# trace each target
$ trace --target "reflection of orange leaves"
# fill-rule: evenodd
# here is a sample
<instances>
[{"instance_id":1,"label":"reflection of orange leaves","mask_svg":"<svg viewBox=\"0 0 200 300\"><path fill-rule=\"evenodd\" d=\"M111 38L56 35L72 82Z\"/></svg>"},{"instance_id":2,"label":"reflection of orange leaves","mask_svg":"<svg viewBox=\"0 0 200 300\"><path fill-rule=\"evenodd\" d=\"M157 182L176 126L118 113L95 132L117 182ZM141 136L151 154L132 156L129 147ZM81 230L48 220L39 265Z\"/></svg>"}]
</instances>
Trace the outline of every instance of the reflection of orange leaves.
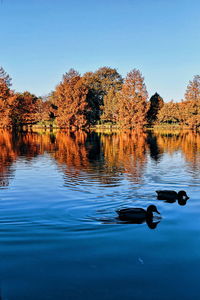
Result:
<instances>
[{"instance_id":1,"label":"reflection of orange leaves","mask_svg":"<svg viewBox=\"0 0 200 300\"><path fill-rule=\"evenodd\" d=\"M68 174L71 179L79 177L81 172L87 173L87 178L91 178L107 185L117 181L122 177L118 176L121 172L127 174L128 179L136 183L140 182L147 162L147 156L150 140L147 133L143 131L133 131L119 132L115 134L101 134L93 133L90 135L82 131L68 132L59 131L55 134L51 133L41 134L31 132L27 133L14 133L13 132L0 130L0 186L8 185L8 178L10 177L12 164L21 156L28 161L37 156L47 152L53 157L64 173ZM165 132L153 131L152 133L154 146L159 153L166 152L170 154L180 150L183 153L188 164L193 169L200 169L200 134L191 131L171 132Z\"/></svg>"},{"instance_id":2,"label":"reflection of orange leaves","mask_svg":"<svg viewBox=\"0 0 200 300\"><path fill-rule=\"evenodd\" d=\"M125 171L135 182L139 181L142 175L146 162L147 140L146 142L147 134L142 131L129 131L125 133L124 132L110 136L101 135L101 140L103 145L104 153L107 165L111 167L116 167Z\"/></svg>"},{"instance_id":3,"label":"reflection of orange leaves","mask_svg":"<svg viewBox=\"0 0 200 300\"><path fill-rule=\"evenodd\" d=\"M164 133L163 135L162 131L154 131L154 135L157 137L157 141L159 148L163 150L164 152L168 152L171 154L178 150L182 151L185 156L186 160L190 163L193 168L200 168L200 133L195 132L191 131L182 131L175 133L173 131Z\"/></svg>"},{"instance_id":4,"label":"reflection of orange leaves","mask_svg":"<svg viewBox=\"0 0 200 300\"><path fill-rule=\"evenodd\" d=\"M8 175L12 172L11 171L10 169L13 163L16 159L17 158L17 154L15 150L14 149L13 141L12 137L12 133L8 131L5 131L1 130L0 133L0 186L6 186L9 184L8 179L10 176Z\"/></svg>"},{"instance_id":5,"label":"reflection of orange leaves","mask_svg":"<svg viewBox=\"0 0 200 300\"><path fill-rule=\"evenodd\" d=\"M80 172L82 168L86 168L88 166L87 149L86 151L85 141L87 136L84 132L80 131L78 131L73 133L71 132L58 132L56 135L56 144L57 150L53 155L57 162L68 167L68 168L72 167L76 169Z\"/></svg>"}]
</instances>

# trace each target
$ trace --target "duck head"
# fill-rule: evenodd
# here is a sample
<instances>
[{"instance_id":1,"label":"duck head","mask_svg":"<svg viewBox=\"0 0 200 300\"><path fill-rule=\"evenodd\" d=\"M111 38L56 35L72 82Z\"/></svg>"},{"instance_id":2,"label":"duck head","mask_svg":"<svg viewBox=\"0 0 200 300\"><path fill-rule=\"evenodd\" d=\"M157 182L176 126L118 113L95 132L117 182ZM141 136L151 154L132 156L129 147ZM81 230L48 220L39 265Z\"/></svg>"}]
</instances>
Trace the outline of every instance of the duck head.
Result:
<instances>
[{"instance_id":1,"label":"duck head","mask_svg":"<svg viewBox=\"0 0 200 300\"><path fill-rule=\"evenodd\" d=\"M188 200L189 198L186 193L186 192L182 190L178 192L178 199Z\"/></svg>"},{"instance_id":2,"label":"duck head","mask_svg":"<svg viewBox=\"0 0 200 300\"><path fill-rule=\"evenodd\" d=\"M153 217L153 212L155 212L159 214L160 214L157 209L155 205L150 205L149 207L148 205L147 212L147 216L149 217Z\"/></svg>"}]
</instances>

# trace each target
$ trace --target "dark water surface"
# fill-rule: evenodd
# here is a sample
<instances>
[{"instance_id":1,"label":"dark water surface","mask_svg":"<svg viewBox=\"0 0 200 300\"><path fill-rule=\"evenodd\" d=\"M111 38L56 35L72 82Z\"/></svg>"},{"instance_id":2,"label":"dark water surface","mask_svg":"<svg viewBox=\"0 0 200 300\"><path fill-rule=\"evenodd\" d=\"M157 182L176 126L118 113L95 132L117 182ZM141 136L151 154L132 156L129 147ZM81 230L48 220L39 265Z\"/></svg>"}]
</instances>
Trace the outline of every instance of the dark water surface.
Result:
<instances>
[{"instance_id":1,"label":"dark water surface","mask_svg":"<svg viewBox=\"0 0 200 300\"><path fill-rule=\"evenodd\" d=\"M41 134L37 133L13 133L1 130L0 135L0 293L3 300L89 299L143 299L199 299L200 255L200 135L190 132L131 132L115 134L78 133L66 133L62 132ZM116 209L127 207L140 207L145 208L150 204L155 204L163 217L153 231L145 224L121 224L116 217ZM190 198L184 206L176 203L168 203L156 199L156 189L186 190Z\"/></svg>"}]
</instances>

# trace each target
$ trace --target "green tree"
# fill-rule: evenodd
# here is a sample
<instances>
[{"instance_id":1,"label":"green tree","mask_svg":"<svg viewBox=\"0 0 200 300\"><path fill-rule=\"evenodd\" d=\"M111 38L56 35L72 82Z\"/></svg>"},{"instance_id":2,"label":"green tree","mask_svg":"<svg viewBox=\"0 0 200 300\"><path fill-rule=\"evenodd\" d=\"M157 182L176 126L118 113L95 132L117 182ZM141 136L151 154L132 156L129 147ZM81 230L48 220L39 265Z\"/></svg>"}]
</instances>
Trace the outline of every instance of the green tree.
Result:
<instances>
[{"instance_id":1,"label":"green tree","mask_svg":"<svg viewBox=\"0 0 200 300\"><path fill-rule=\"evenodd\" d=\"M150 99L150 105L149 109L147 113L147 119L149 124L152 124L156 122L157 120L158 113L163 106L164 105L164 101L163 100L158 93L155 93Z\"/></svg>"},{"instance_id":2,"label":"green tree","mask_svg":"<svg viewBox=\"0 0 200 300\"><path fill-rule=\"evenodd\" d=\"M90 123L94 124L98 120L99 120L102 113L102 110L106 109L105 103L104 102L104 98L108 93L111 88L115 92L120 90L122 86L123 80L121 76L117 71L117 70L112 68L106 67L102 67L97 70L98 71L92 72L88 72L83 75L83 80L86 85L88 89L88 94L87 96L88 102L91 108L90 117L89 115L90 121Z\"/></svg>"}]
</instances>

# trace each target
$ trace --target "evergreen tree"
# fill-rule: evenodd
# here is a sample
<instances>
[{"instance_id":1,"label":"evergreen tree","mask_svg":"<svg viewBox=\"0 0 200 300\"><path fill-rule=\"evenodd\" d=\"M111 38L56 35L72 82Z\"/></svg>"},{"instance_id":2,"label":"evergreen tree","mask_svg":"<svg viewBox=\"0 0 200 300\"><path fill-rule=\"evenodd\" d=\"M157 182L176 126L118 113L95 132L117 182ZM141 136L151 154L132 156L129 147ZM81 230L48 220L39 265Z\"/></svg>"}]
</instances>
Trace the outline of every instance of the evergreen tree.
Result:
<instances>
[{"instance_id":1,"label":"evergreen tree","mask_svg":"<svg viewBox=\"0 0 200 300\"><path fill-rule=\"evenodd\" d=\"M164 103L163 99L162 99L158 93L155 93L150 99L150 105L149 109L147 113L147 119L149 124L153 124L154 123L157 121L157 117L159 110L163 107Z\"/></svg>"}]
</instances>

